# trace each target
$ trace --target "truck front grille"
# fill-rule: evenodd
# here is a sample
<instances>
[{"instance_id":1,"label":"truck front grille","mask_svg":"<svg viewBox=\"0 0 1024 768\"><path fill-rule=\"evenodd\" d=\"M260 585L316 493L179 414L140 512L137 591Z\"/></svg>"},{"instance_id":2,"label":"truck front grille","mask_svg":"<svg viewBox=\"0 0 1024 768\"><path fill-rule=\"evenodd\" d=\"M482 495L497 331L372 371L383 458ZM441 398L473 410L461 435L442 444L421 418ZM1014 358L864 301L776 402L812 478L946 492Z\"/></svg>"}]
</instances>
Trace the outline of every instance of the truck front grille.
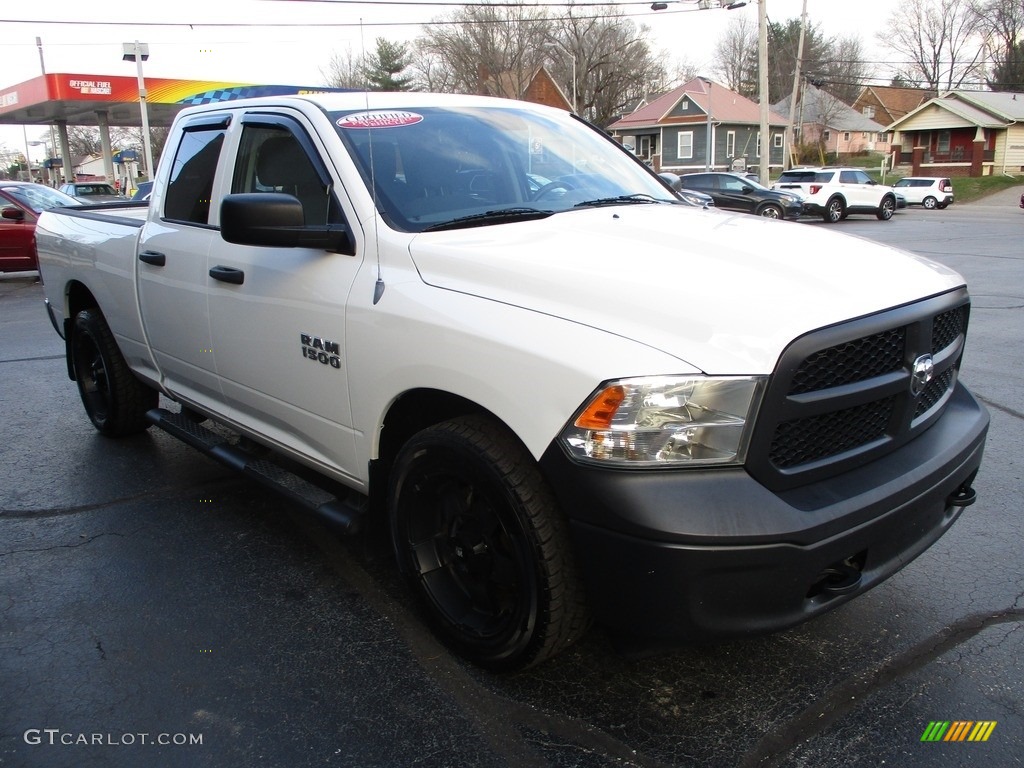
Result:
<instances>
[{"instance_id":1,"label":"truck front grille","mask_svg":"<svg viewBox=\"0 0 1024 768\"><path fill-rule=\"evenodd\" d=\"M773 490L783 490L829 477L876 459L906 443L938 419L955 386L967 328L970 304L966 290L959 290L910 305L813 332L798 339L785 350L768 387L748 453L747 468L754 477ZM934 367L931 381L913 388L914 364L930 354Z\"/></svg>"}]
</instances>

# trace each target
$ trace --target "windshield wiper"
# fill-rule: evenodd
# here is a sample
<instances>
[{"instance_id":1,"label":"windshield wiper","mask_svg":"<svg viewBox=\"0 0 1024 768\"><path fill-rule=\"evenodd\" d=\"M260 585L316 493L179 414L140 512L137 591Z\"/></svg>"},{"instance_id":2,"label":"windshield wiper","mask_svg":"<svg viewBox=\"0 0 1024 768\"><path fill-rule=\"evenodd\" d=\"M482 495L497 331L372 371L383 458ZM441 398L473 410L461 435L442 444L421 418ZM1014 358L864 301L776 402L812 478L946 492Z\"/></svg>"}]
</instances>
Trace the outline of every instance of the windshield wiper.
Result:
<instances>
[{"instance_id":1,"label":"windshield wiper","mask_svg":"<svg viewBox=\"0 0 1024 768\"><path fill-rule=\"evenodd\" d=\"M545 218L553 214L553 211L527 207L513 207L515 208L497 209L461 217L429 226L422 231L428 232L487 225Z\"/></svg>"},{"instance_id":2,"label":"windshield wiper","mask_svg":"<svg viewBox=\"0 0 1024 768\"><path fill-rule=\"evenodd\" d=\"M614 205L633 204L660 204L672 201L658 199L646 193L633 193L635 194L622 195L591 200L578 203L573 206L574 208L587 207L598 207Z\"/></svg>"}]
</instances>

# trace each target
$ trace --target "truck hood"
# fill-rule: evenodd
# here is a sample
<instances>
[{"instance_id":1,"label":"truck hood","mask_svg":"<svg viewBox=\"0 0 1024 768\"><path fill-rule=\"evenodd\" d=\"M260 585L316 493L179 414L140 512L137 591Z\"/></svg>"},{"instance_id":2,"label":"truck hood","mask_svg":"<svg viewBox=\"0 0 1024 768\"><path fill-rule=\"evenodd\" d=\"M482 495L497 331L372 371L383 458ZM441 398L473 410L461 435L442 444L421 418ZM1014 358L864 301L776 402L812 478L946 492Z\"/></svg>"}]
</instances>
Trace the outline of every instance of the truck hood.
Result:
<instances>
[{"instance_id":1,"label":"truck hood","mask_svg":"<svg viewBox=\"0 0 1024 768\"><path fill-rule=\"evenodd\" d=\"M635 205L564 212L541 220L421 234L413 238L409 250L423 280L430 285L494 300L601 329L661 350L710 375L770 373L785 346L808 331L901 305L962 286L963 279L947 267L886 246L815 226L671 205Z\"/></svg>"}]
</instances>

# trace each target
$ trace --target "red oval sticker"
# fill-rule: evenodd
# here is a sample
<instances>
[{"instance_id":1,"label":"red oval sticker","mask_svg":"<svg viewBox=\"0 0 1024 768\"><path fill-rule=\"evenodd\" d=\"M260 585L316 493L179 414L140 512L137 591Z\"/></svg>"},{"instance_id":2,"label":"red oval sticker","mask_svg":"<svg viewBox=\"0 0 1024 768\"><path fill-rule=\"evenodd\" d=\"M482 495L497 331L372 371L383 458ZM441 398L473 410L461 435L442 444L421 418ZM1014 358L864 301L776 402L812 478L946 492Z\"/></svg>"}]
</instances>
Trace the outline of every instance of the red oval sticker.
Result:
<instances>
[{"instance_id":1,"label":"red oval sticker","mask_svg":"<svg viewBox=\"0 0 1024 768\"><path fill-rule=\"evenodd\" d=\"M423 120L423 116L416 113L404 111L367 111L348 115L339 119L336 123L339 128L354 129L383 128L403 127L416 124Z\"/></svg>"}]
</instances>

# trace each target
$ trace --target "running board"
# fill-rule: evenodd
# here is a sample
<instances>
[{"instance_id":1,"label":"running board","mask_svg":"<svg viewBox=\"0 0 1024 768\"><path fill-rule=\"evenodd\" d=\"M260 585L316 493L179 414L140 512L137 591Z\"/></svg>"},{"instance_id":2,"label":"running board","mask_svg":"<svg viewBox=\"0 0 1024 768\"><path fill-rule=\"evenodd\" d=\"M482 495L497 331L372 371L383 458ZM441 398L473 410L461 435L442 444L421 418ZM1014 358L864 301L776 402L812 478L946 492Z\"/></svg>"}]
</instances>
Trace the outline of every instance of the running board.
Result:
<instances>
[{"instance_id":1,"label":"running board","mask_svg":"<svg viewBox=\"0 0 1024 768\"><path fill-rule=\"evenodd\" d=\"M354 492L343 500L265 457L254 456L231 442L225 437L202 426L187 416L160 408L147 411L146 418L154 425L227 466L244 474L299 504L331 524L345 534L358 533L362 516L367 507L366 498Z\"/></svg>"}]
</instances>

